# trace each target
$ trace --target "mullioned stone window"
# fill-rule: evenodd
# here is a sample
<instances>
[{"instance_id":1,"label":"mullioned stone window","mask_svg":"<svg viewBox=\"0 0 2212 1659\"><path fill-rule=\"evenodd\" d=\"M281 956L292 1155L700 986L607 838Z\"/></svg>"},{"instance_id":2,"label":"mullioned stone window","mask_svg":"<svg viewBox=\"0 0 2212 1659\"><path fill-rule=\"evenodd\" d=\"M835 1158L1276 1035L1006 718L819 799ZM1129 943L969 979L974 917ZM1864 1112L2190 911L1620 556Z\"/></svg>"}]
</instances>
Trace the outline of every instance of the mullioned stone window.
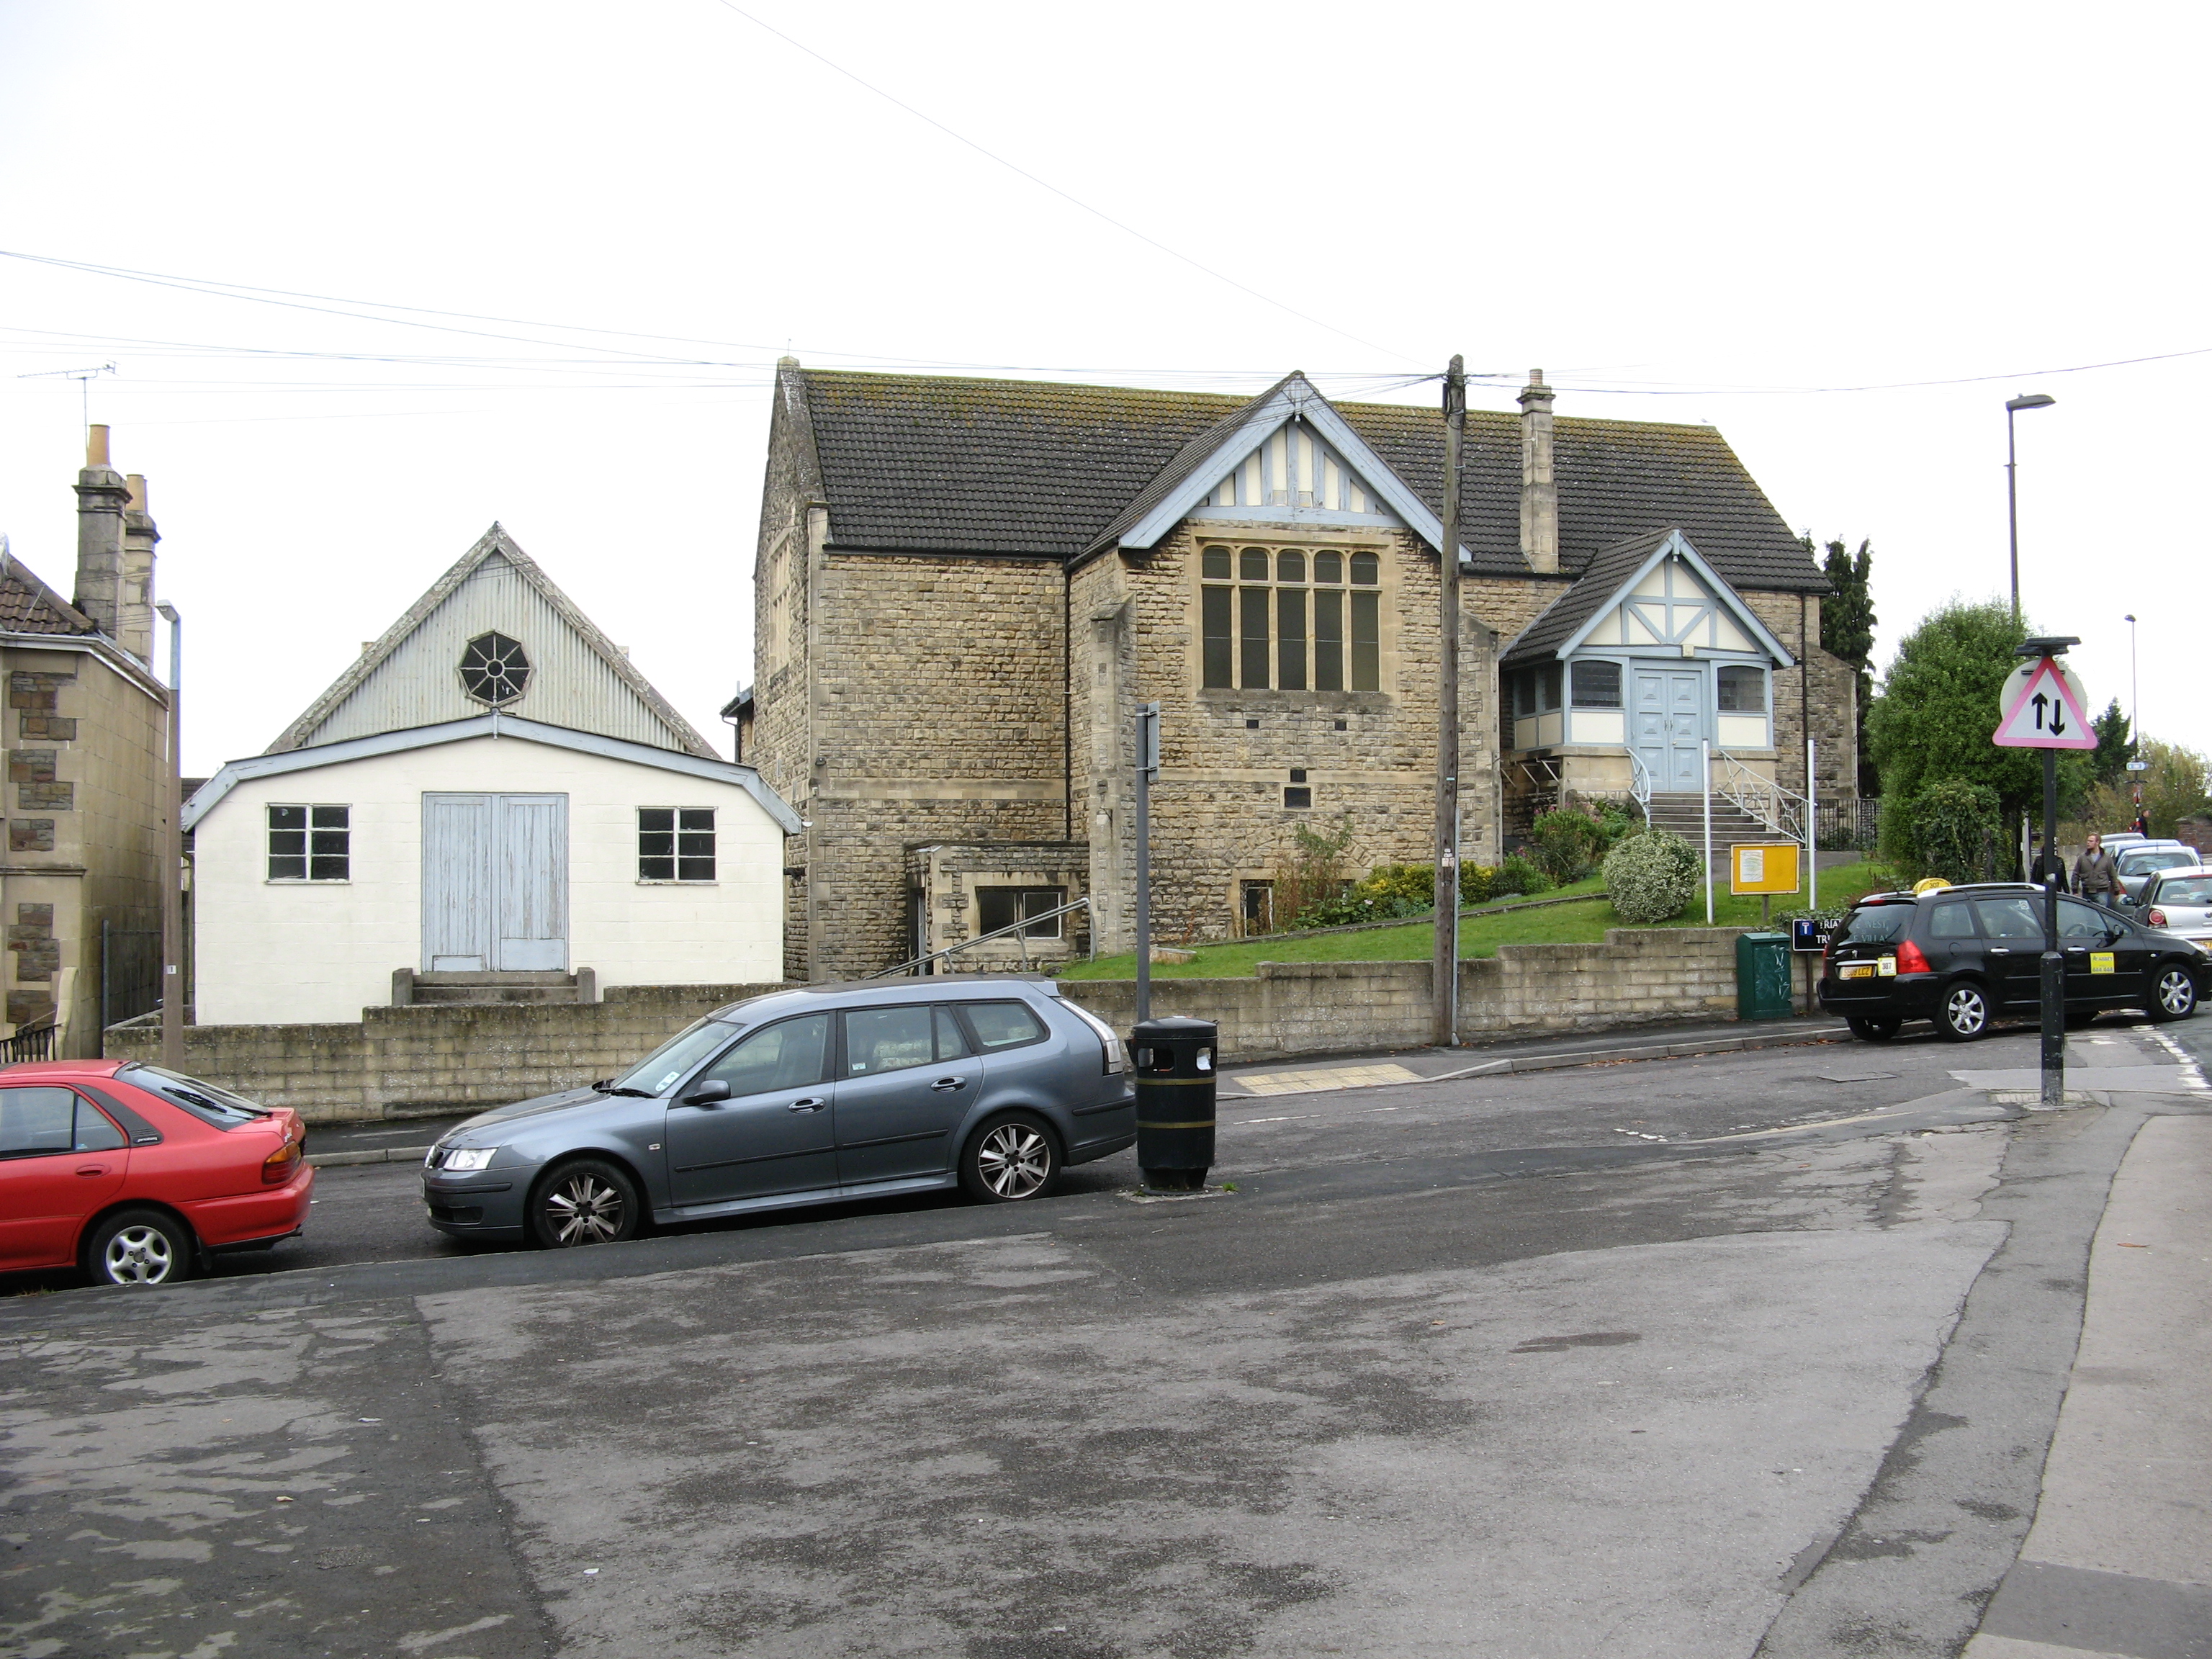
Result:
<instances>
[{"instance_id":1,"label":"mullioned stone window","mask_svg":"<svg viewBox=\"0 0 2212 1659\"><path fill-rule=\"evenodd\" d=\"M1376 691L1380 690L1382 559L1375 551L1206 543L1200 547L1201 686L1210 689Z\"/></svg>"}]
</instances>

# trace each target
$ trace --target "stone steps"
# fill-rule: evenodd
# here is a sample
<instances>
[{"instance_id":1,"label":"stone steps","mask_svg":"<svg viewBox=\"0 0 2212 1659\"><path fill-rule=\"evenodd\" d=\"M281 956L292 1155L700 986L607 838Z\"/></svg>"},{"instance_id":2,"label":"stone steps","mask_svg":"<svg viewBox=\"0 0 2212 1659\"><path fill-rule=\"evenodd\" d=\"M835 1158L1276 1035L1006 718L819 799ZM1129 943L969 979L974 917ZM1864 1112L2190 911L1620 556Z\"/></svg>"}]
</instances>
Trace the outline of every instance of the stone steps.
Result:
<instances>
[{"instance_id":1,"label":"stone steps","mask_svg":"<svg viewBox=\"0 0 2212 1659\"><path fill-rule=\"evenodd\" d=\"M1705 822L1705 798L1695 793L1655 793L1650 800L1649 818L1653 826L1666 830L1696 842L1703 839ZM1716 846L1735 842L1777 840L1779 832L1729 801L1716 796L1711 805L1711 826Z\"/></svg>"},{"instance_id":2,"label":"stone steps","mask_svg":"<svg viewBox=\"0 0 2212 1659\"><path fill-rule=\"evenodd\" d=\"M412 975L410 1002L416 1006L526 1004L574 1004L582 1001L578 975L550 971L481 973L418 973Z\"/></svg>"}]
</instances>

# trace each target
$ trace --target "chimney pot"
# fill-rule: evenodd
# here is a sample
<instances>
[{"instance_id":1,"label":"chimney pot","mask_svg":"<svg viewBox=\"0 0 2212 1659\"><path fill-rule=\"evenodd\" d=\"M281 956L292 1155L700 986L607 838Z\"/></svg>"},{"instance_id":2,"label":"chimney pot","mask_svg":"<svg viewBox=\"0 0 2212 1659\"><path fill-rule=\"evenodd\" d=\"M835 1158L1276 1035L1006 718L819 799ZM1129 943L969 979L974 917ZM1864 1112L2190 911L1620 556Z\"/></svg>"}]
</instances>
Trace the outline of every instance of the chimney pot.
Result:
<instances>
[{"instance_id":1,"label":"chimney pot","mask_svg":"<svg viewBox=\"0 0 2212 1659\"><path fill-rule=\"evenodd\" d=\"M146 482L143 475L135 474L126 475L126 484L129 494L129 505L131 510L143 514L147 510L148 504Z\"/></svg>"},{"instance_id":2,"label":"chimney pot","mask_svg":"<svg viewBox=\"0 0 2212 1659\"><path fill-rule=\"evenodd\" d=\"M110 465L109 427L105 424L94 424L88 427L87 453L86 465L89 468L104 468Z\"/></svg>"},{"instance_id":3,"label":"chimney pot","mask_svg":"<svg viewBox=\"0 0 2212 1659\"><path fill-rule=\"evenodd\" d=\"M1522 471L1521 538L1522 555L1532 573L1555 574L1559 570L1558 495L1554 463L1553 404L1555 392L1545 385L1541 369L1532 369L1518 399L1522 413Z\"/></svg>"}]
</instances>

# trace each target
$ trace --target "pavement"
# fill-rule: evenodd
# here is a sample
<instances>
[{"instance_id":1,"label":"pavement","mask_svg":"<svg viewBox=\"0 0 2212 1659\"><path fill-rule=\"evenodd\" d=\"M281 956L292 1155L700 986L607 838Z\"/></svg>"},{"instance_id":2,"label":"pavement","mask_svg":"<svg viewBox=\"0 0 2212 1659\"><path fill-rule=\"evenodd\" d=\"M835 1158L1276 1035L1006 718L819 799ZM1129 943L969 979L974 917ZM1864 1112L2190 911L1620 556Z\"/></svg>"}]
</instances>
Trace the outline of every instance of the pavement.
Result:
<instances>
[{"instance_id":1,"label":"pavement","mask_svg":"<svg viewBox=\"0 0 2212 1659\"><path fill-rule=\"evenodd\" d=\"M1137 1203L1124 1159L1076 1170L1065 1196L1036 1206L865 1205L560 1255L422 1248L409 1255L307 1266L303 1253L156 1296L70 1291L0 1301L0 1657L215 1659L251 1655L957 1655L978 1659L1285 1654L1583 1656L1957 1655L1997 1659L2212 1656L2212 1415L2203 1400L2212 1279L2212 1122L2196 1062L2200 1021L2153 1030L2102 1021L2069 1041L2077 1102L2054 1112L2006 1098L2035 1038L1723 1048L1626 1059L1618 1050L1727 1040L1676 1031L1568 1065L1443 1078L1472 1064L1576 1053L1565 1043L1240 1069L1224 1079L1221 1193ZM375 1220L412 1201L411 1169L330 1168L318 1194L356 1249L400 1248ZM1251 1088L1297 1070L1338 1073L1334 1087Z\"/></svg>"}]
</instances>

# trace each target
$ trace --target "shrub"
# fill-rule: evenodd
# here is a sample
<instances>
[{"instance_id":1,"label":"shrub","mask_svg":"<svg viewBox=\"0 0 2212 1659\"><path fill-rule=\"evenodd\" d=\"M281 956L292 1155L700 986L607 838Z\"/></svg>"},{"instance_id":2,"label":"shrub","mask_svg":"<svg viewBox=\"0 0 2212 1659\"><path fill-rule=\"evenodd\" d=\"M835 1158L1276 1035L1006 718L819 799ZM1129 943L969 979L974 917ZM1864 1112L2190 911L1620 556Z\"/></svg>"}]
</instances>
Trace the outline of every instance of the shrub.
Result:
<instances>
[{"instance_id":1,"label":"shrub","mask_svg":"<svg viewBox=\"0 0 2212 1659\"><path fill-rule=\"evenodd\" d=\"M1682 913L1696 895L1703 878L1698 854L1686 839L1663 830L1655 830L1623 840L1605 859L1602 871L1607 895L1617 914L1630 925L1651 926L1671 921Z\"/></svg>"},{"instance_id":2,"label":"shrub","mask_svg":"<svg viewBox=\"0 0 2212 1659\"><path fill-rule=\"evenodd\" d=\"M1544 871L1528 859L1517 853L1507 856L1498 867L1493 884L1493 896L1503 896L1509 894L1530 895L1543 891L1553 884Z\"/></svg>"},{"instance_id":3,"label":"shrub","mask_svg":"<svg viewBox=\"0 0 2212 1659\"><path fill-rule=\"evenodd\" d=\"M1929 782L1909 801L1911 842L1917 863L1923 874L1936 875L1954 883L1981 880L1986 858L2004 850L1999 830L1999 799L1996 791L1988 785L1951 776Z\"/></svg>"},{"instance_id":4,"label":"shrub","mask_svg":"<svg viewBox=\"0 0 2212 1659\"><path fill-rule=\"evenodd\" d=\"M1486 902L1495 896L1498 874L1498 866L1462 863L1459 872L1460 901L1462 906L1476 905Z\"/></svg>"},{"instance_id":5,"label":"shrub","mask_svg":"<svg viewBox=\"0 0 2212 1659\"><path fill-rule=\"evenodd\" d=\"M1543 814L1533 821L1530 834L1534 860L1553 880L1565 884L1578 880L1589 874L1603 855L1609 841L1600 821L1576 810L1564 809Z\"/></svg>"},{"instance_id":6,"label":"shrub","mask_svg":"<svg viewBox=\"0 0 2212 1659\"><path fill-rule=\"evenodd\" d=\"M1313 915L1329 910L1345 896L1349 886L1342 870L1356 834L1348 815L1333 830L1322 832L1300 823L1292 828L1292 846L1279 851L1273 875L1271 931L1287 931L1328 924L1310 920Z\"/></svg>"}]
</instances>

